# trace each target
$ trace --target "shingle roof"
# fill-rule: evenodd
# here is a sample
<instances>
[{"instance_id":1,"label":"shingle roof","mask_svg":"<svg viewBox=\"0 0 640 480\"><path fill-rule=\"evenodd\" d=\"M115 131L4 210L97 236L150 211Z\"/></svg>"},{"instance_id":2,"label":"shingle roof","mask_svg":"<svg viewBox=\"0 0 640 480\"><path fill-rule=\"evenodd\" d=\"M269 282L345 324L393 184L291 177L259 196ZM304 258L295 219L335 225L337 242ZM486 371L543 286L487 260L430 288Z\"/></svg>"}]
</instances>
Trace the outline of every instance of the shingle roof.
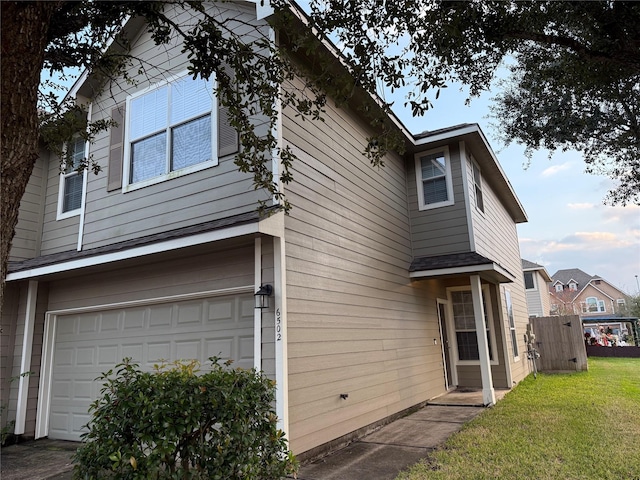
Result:
<instances>
[{"instance_id":1,"label":"shingle roof","mask_svg":"<svg viewBox=\"0 0 640 480\"><path fill-rule=\"evenodd\" d=\"M12 273L90 257L123 251L164 241L170 240L238 225L256 222L260 220L261 216L257 209L253 211L182 228L172 230L103 246L80 251L72 250L38 257L17 262L8 262L8 272Z\"/></svg>"},{"instance_id":2,"label":"shingle roof","mask_svg":"<svg viewBox=\"0 0 640 480\"><path fill-rule=\"evenodd\" d=\"M467 252L463 253L415 258L412 262L409 269L410 272L425 270L433 270L447 268L451 268L467 266L472 266L485 265L494 263L493 261L475 252Z\"/></svg>"},{"instance_id":3,"label":"shingle roof","mask_svg":"<svg viewBox=\"0 0 640 480\"><path fill-rule=\"evenodd\" d=\"M527 260L525 259L521 259L523 269L540 269L544 268L543 266Z\"/></svg>"},{"instance_id":4,"label":"shingle roof","mask_svg":"<svg viewBox=\"0 0 640 480\"><path fill-rule=\"evenodd\" d=\"M586 285L593 279L600 277L590 275L579 269L575 268L573 269L569 269L559 270L551 276L553 282L560 281L563 285L567 285L573 279L578 285L578 290L580 290Z\"/></svg>"}]
</instances>

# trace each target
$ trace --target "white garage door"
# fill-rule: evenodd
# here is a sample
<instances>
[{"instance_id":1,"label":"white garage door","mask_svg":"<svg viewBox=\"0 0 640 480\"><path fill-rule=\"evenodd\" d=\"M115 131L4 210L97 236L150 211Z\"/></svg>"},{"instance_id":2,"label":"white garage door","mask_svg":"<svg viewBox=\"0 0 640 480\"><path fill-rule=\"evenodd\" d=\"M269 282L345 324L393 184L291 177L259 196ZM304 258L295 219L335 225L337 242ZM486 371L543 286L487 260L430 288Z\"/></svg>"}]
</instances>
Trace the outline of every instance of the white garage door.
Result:
<instances>
[{"instance_id":1,"label":"white garage door","mask_svg":"<svg viewBox=\"0 0 640 480\"><path fill-rule=\"evenodd\" d=\"M70 315L57 316L49 425L49 438L79 441L84 426L89 420L89 406L99 395L102 384L95 379L128 356L146 372L163 360L198 359L204 367L211 356L234 360L234 367L253 368L253 344L254 300L251 293L230 297L217 297Z\"/></svg>"}]
</instances>

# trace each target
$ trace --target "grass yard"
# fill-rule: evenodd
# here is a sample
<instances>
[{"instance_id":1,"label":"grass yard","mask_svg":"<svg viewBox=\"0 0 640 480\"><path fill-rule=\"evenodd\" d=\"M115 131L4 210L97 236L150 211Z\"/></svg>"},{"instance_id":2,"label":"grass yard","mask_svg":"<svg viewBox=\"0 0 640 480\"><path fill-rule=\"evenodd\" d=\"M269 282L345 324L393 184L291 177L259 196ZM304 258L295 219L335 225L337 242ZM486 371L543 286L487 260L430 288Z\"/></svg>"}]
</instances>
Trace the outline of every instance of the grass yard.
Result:
<instances>
[{"instance_id":1,"label":"grass yard","mask_svg":"<svg viewBox=\"0 0 640 480\"><path fill-rule=\"evenodd\" d=\"M531 375L505 396L495 407L488 409L449 439L442 449L398 476L398 480L452 479L585 479L640 480L640 359L600 358L591 357L588 364L590 371L570 374L539 374L536 380Z\"/></svg>"}]
</instances>

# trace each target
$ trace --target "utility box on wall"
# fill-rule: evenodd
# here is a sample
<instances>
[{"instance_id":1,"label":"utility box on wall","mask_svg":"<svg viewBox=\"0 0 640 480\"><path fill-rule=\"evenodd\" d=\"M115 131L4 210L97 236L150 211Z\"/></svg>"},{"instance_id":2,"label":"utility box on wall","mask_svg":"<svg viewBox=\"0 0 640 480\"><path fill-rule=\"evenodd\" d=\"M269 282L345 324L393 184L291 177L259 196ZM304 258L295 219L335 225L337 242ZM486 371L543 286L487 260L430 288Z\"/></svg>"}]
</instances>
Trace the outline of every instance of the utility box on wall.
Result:
<instances>
[{"instance_id":1,"label":"utility box on wall","mask_svg":"<svg viewBox=\"0 0 640 480\"><path fill-rule=\"evenodd\" d=\"M530 323L535 334L535 347L541 356L537 361L539 371L546 372L584 371L588 370L586 352L581 321L578 315L571 316L537 317L530 318Z\"/></svg>"}]
</instances>

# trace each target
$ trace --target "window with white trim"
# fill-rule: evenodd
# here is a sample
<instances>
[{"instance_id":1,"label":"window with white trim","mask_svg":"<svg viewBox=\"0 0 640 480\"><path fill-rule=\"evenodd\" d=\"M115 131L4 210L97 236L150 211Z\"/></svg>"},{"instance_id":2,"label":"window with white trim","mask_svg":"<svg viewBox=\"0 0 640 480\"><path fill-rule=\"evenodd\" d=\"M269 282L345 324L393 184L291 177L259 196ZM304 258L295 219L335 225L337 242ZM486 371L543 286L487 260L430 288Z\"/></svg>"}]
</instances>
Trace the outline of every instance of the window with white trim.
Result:
<instances>
[{"instance_id":1,"label":"window with white trim","mask_svg":"<svg viewBox=\"0 0 640 480\"><path fill-rule=\"evenodd\" d=\"M213 113L217 109L212 80L194 79L190 76L183 76L171 82L150 88L128 99L127 146L127 184L143 184L154 183L175 177L174 172L188 173L217 164L215 124Z\"/></svg>"},{"instance_id":2,"label":"window with white trim","mask_svg":"<svg viewBox=\"0 0 640 480\"><path fill-rule=\"evenodd\" d=\"M512 345L513 358L519 358L519 352L517 342L516 328L515 323L513 311L513 307L510 290L505 289L505 301L507 310L507 314L509 322L509 327Z\"/></svg>"},{"instance_id":3,"label":"window with white trim","mask_svg":"<svg viewBox=\"0 0 640 480\"><path fill-rule=\"evenodd\" d=\"M536 288L534 276L533 272L524 272L525 289L530 290L535 290Z\"/></svg>"},{"instance_id":4,"label":"window with white trim","mask_svg":"<svg viewBox=\"0 0 640 480\"><path fill-rule=\"evenodd\" d=\"M458 359L462 361L475 361L479 360L479 350L478 346L472 295L471 290L456 290L450 292L451 296L451 302L453 313L453 320L456 337ZM486 294L483 293L483 306L485 322L487 329L486 333L489 350L490 361L494 359L491 337L491 323L490 318L487 313Z\"/></svg>"},{"instance_id":5,"label":"window with white trim","mask_svg":"<svg viewBox=\"0 0 640 480\"><path fill-rule=\"evenodd\" d=\"M569 284L569 290L572 291L577 291L577 283L573 282L572 282L570 283Z\"/></svg>"},{"instance_id":6,"label":"window with white trim","mask_svg":"<svg viewBox=\"0 0 640 480\"><path fill-rule=\"evenodd\" d=\"M561 284L556 284L555 287L555 291L558 292L562 292L563 290L563 285Z\"/></svg>"},{"instance_id":7,"label":"window with white trim","mask_svg":"<svg viewBox=\"0 0 640 480\"><path fill-rule=\"evenodd\" d=\"M484 212L484 206L482 185L482 181L480 169L476 163L472 161L473 175L474 182L475 200L476 208L482 212Z\"/></svg>"},{"instance_id":8,"label":"window with white trim","mask_svg":"<svg viewBox=\"0 0 640 480\"><path fill-rule=\"evenodd\" d=\"M66 158L63 167L63 171L60 177L60 187L58 207L58 219L65 218L71 216L78 215L82 204L82 198L84 183L84 170L78 171L85 157L85 140L78 136L66 144Z\"/></svg>"},{"instance_id":9,"label":"window with white trim","mask_svg":"<svg viewBox=\"0 0 640 480\"><path fill-rule=\"evenodd\" d=\"M593 313L604 312L606 311L605 304L604 300L600 300L595 297L588 297L582 304L582 309L583 313Z\"/></svg>"},{"instance_id":10,"label":"window with white trim","mask_svg":"<svg viewBox=\"0 0 640 480\"><path fill-rule=\"evenodd\" d=\"M437 149L416 154L415 159L417 185L420 210L430 209L453 204L453 195L451 177L451 167L448 146Z\"/></svg>"}]
</instances>

